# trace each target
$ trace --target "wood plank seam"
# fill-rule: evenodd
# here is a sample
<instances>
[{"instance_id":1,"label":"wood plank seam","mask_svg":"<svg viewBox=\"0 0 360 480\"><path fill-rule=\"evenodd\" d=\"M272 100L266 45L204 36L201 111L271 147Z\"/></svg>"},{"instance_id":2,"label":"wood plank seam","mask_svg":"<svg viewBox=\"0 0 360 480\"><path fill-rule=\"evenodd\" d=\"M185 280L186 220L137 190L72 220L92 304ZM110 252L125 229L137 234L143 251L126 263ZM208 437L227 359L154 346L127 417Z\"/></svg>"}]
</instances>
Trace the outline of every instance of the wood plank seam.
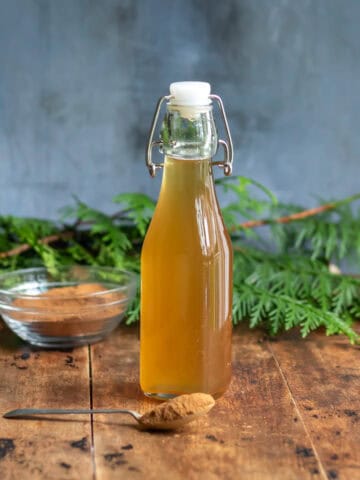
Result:
<instances>
[{"instance_id":1,"label":"wood plank seam","mask_svg":"<svg viewBox=\"0 0 360 480\"><path fill-rule=\"evenodd\" d=\"M266 341L266 345L274 360L276 366L279 371L281 377L288 391L296 412L302 424L306 434L308 438L319 466L319 470L325 480L329 479L328 478L326 471L323 465L314 443L299 408L295 399L292 393L290 386L284 373L282 370L278 360L273 350L269 341Z\"/></svg>"},{"instance_id":2,"label":"wood plank seam","mask_svg":"<svg viewBox=\"0 0 360 480\"><path fill-rule=\"evenodd\" d=\"M96 480L96 467L95 452L94 433L94 429L93 414L90 414L90 421L91 443L91 447L90 447L92 467L93 467L92 480ZM92 346L88 345L88 354L89 376L89 401L90 409L93 409L93 385L92 362L91 347Z\"/></svg>"}]
</instances>

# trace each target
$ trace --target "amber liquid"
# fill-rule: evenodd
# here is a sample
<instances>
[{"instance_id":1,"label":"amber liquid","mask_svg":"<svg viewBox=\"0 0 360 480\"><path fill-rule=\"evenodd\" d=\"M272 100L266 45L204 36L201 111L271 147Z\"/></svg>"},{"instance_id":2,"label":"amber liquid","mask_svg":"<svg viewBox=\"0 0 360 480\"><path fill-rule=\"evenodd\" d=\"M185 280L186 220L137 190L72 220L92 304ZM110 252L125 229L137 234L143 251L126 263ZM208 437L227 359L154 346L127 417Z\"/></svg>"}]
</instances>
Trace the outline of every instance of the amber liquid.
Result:
<instances>
[{"instance_id":1,"label":"amber liquid","mask_svg":"<svg viewBox=\"0 0 360 480\"><path fill-rule=\"evenodd\" d=\"M145 394L160 398L168 398L182 393L201 392L209 393L217 397L225 391L231 378L231 315L232 293L232 250L229 237L225 229L214 189L210 160L180 160L167 157L165 161L164 175L158 204L144 242L141 259L141 326L140 385Z\"/></svg>"}]
</instances>

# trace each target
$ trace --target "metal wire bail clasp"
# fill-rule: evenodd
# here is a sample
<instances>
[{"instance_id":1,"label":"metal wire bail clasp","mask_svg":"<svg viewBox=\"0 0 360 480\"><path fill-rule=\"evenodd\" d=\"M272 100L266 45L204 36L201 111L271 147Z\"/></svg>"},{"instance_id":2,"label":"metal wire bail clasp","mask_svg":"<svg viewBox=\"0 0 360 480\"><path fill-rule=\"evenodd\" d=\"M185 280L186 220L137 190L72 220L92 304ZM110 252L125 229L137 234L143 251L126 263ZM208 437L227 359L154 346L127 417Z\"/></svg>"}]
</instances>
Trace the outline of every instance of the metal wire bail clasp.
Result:
<instances>
[{"instance_id":1,"label":"metal wire bail clasp","mask_svg":"<svg viewBox=\"0 0 360 480\"><path fill-rule=\"evenodd\" d=\"M232 174L233 158L233 146L232 139L227 118L222 100L219 96L214 94L210 94L209 98L216 101L219 107L220 111L224 124L226 134L227 138L227 142L221 139L218 140L218 144L223 146L224 152L224 157L223 161L212 162L212 164L224 169L224 176L228 176Z\"/></svg>"},{"instance_id":2,"label":"metal wire bail clasp","mask_svg":"<svg viewBox=\"0 0 360 480\"><path fill-rule=\"evenodd\" d=\"M219 139L217 144L222 146L224 150L224 160L212 162L212 164L224 169L224 175L228 176L232 174L233 156L233 145L227 118L221 98L217 95L212 94L208 97L216 101L219 107L222 118L224 123L227 141ZM160 97L157 104L151 126L149 136L146 152L146 165L152 178L156 176L156 170L163 168L164 164L162 163L154 163L152 160L152 150L155 145L161 149L163 142L160 140L154 141L153 139L158 119L163 102L172 99L171 95Z\"/></svg>"},{"instance_id":3,"label":"metal wire bail clasp","mask_svg":"<svg viewBox=\"0 0 360 480\"><path fill-rule=\"evenodd\" d=\"M163 142L161 140L155 141L153 139L158 119L159 115L163 102L170 99L172 95L167 95L169 96L164 96L159 99L157 104L151 126L149 136L146 152L146 165L149 171L150 177L155 177L157 169L163 168L164 163L153 163L152 158L152 150L155 145L161 148Z\"/></svg>"}]
</instances>

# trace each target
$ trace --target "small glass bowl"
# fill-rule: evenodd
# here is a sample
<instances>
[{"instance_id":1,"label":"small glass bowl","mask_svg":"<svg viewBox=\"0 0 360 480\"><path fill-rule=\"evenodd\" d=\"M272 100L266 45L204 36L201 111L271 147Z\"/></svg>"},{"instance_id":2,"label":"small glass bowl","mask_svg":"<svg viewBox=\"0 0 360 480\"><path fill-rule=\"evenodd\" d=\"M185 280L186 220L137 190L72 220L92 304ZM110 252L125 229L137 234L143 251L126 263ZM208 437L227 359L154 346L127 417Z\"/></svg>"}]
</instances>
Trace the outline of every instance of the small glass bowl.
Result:
<instances>
[{"instance_id":1,"label":"small glass bowl","mask_svg":"<svg viewBox=\"0 0 360 480\"><path fill-rule=\"evenodd\" d=\"M14 333L24 340L34 345L47 348L66 348L89 344L102 340L106 336L118 325L124 316L128 305L134 298L136 287L136 275L116 268L71 265L59 268L48 269L44 267L20 270L0 275L0 312L5 322ZM71 287L61 291L62 287Z\"/></svg>"}]
</instances>

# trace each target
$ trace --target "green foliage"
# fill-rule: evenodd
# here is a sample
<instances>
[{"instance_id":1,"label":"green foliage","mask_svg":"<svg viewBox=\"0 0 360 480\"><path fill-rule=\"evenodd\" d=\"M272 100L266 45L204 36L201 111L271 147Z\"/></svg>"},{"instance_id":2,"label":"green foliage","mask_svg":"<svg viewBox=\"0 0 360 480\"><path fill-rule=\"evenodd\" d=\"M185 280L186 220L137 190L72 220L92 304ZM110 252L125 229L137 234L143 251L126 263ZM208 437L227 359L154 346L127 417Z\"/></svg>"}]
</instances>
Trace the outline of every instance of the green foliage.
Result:
<instances>
[{"instance_id":1,"label":"green foliage","mask_svg":"<svg viewBox=\"0 0 360 480\"><path fill-rule=\"evenodd\" d=\"M262 218L270 230L267 248L271 250L277 249L278 253L286 252L290 253L295 252L309 254L313 259L340 260L352 254L360 260L360 210L355 211L350 204L360 199L360 194L354 195L336 202L324 202L328 205L334 203L336 207L305 218L304 219L281 224L277 223L275 219L303 211L304 207L297 205L285 204L278 201L270 191L257 182L245 177L231 177L218 180L217 183L224 187L225 191L232 193L231 201L227 203L223 210L224 219L228 228L234 236L244 239L248 236L248 229L244 229L240 225L244 220ZM264 195L259 198L258 192ZM255 233L251 233L252 238Z\"/></svg>"},{"instance_id":2,"label":"green foliage","mask_svg":"<svg viewBox=\"0 0 360 480\"><path fill-rule=\"evenodd\" d=\"M353 265L360 264L360 213L354 202L360 198L360 194L335 202L328 208L315 215L287 223L279 223L278 218L299 213L304 210L302 206L283 204L266 188L257 182L245 177L221 178L215 182L225 195L225 205L222 210L224 219L233 239L234 249L234 285L233 320L235 324L241 321L248 322L250 327L264 326L272 336L297 326L303 336L320 327L324 328L327 334L346 334L352 343L359 339L352 327L353 322L360 317L360 280L351 276L334 274L329 271L329 263L350 257ZM74 205L63 209L61 223L35 219L25 219L8 216L0 217L0 269L7 270L42 265L54 270L57 265L76 263L119 267L140 273L140 249L155 206L154 200L143 194L129 193L116 196L113 201L123 209L110 216L75 199ZM136 298L128 310L127 323L133 323L139 319L139 288ZM265 225L260 235L259 230L240 224L258 219ZM10 252L25 244L28 246L15 255ZM46 243L46 237L56 235L56 241Z\"/></svg>"},{"instance_id":3,"label":"green foliage","mask_svg":"<svg viewBox=\"0 0 360 480\"><path fill-rule=\"evenodd\" d=\"M133 221L135 226L138 230L139 234L144 237L146 230L154 212L155 206L155 201L146 195L138 193L137 194L131 193L126 193L124 194L120 194L114 197L113 201L121 204L125 206L128 214L129 219Z\"/></svg>"},{"instance_id":4,"label":"green foliage","mask_svg":"<svg viewBox=\"0 0 360 480\"><path fill-rule=\"evenodd\" d=\"M326 329L327 334L342 333L348 336L351 341L357 340L357 336L351 327L351 318L359 315L360 305L360 280L349 276L332 274L324 263L299 254L273 254L249 248L239 248L235 247L236 251L234 266L234 288L235 292L233 310L235 324L241 321L248 321L252 328L263 324L272 335L296 326L300 328L302 335L305 336L311 331L321 327Z\"/></svg>"},{"instance_id":5,"label":"green foliage","mask_svg":"<svg viewBox=\"0 0 360 480\"><path fill-rule=\"evenodd\" d=\"M50 221L30 218L21 218L10 216L0 216L0 246L2 247L0 251L5 251L4 247L7 249L15 248L19 243L27 243L33 246L36 242L37 238L41 238L52 234L56 232L57 228L56 224Z\"/></svg>"}]
</instances>

